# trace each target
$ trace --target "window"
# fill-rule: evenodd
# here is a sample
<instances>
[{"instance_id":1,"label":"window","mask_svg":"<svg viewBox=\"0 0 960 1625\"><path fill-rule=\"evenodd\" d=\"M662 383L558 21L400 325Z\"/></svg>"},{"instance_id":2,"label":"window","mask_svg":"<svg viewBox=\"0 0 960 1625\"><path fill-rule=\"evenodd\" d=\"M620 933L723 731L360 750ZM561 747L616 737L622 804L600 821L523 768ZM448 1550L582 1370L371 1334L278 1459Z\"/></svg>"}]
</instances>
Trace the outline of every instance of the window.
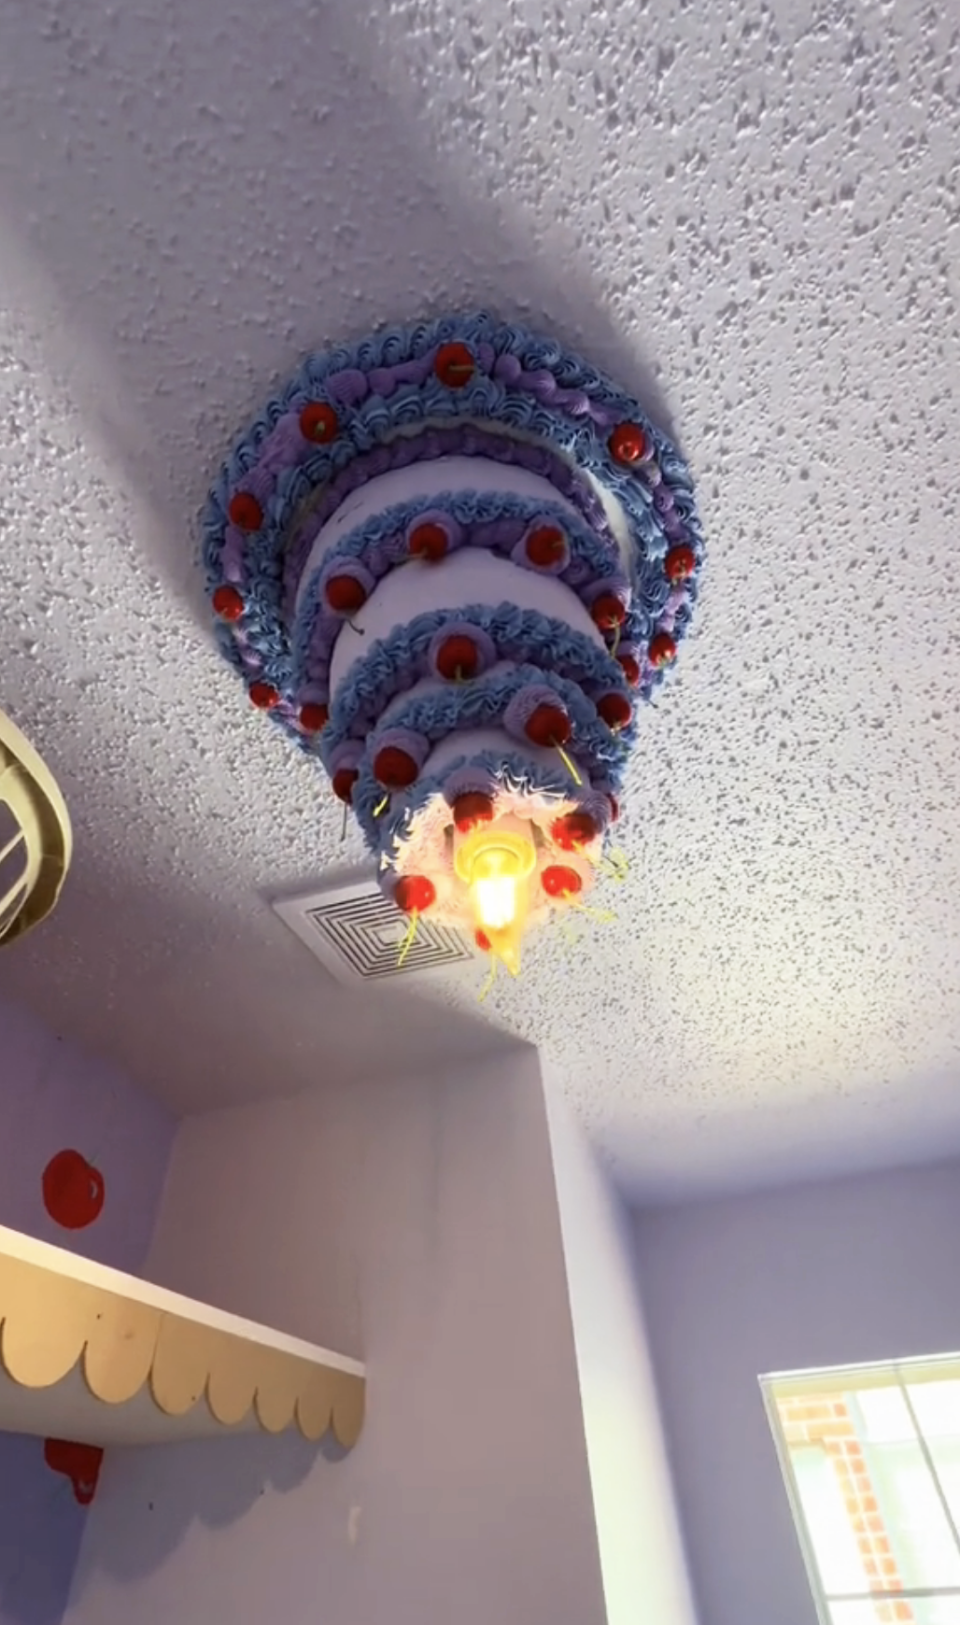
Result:
<instances>
[{"instance_id":1,"label":"window","mask_svg":"<svg viewBox=\"0 0 960 1625\"><path fill-rule=\"evenodd\" d=\"M761 1385L816 1603L822 1625L960 1625L960 1357L956 1356L855 1368L850 1367L761 1377Z\"/></svg>"}]
</instances>

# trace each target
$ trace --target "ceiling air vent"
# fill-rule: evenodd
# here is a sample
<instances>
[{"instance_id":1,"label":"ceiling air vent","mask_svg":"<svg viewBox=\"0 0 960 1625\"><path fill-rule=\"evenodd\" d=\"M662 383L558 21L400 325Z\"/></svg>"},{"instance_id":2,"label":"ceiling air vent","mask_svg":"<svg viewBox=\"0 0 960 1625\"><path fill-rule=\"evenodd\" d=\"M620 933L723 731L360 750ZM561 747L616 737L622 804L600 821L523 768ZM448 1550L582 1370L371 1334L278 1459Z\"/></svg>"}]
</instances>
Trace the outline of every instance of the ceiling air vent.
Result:
<instances>
[{"instance_id":1,"label":"ceiling air vent","mask_svg":"<svg viewBox=\"0 0 960 1625\"><path fill-rule=\"evenodd\" d=\"M476 956L463 937L454 929L431 922L426 916L419 920L416 936L401 965L397 964L407 928L407 919L367 880L272 901L273 909L339 982L349 984L394 981L402 977L475 963Z\"/></svg>"}]
</instances>

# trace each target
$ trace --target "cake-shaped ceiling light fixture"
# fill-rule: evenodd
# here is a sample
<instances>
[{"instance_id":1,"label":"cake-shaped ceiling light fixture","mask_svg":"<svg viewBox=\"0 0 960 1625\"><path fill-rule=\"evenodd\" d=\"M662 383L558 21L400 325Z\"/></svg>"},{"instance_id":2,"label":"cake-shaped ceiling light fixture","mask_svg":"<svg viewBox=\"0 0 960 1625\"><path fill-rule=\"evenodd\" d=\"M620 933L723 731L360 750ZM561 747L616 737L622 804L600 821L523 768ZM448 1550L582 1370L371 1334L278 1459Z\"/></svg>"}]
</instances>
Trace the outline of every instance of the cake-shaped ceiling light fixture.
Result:
<instances>
[{"instance_id":1,"label":"cake-shaped ceiling light fixture","mask_svg":"<svg viewBox=\"0 0 960 1625\"><path fill-rule=\"evenodd\" d=\"M312 356L234 448L210 497L205 517L205 565L222 647L244 682L248 698L325 769L333 795L351 807L378 862L381 886L407 916L425 914L474 933L477 944L517 971L523 930L581 902L593 883L635 735L638 705L660 684L689 622L703 552L689 469L666 436L616 384L550 340L482 315L425 322Z\"/></svg>"}]
</instances>

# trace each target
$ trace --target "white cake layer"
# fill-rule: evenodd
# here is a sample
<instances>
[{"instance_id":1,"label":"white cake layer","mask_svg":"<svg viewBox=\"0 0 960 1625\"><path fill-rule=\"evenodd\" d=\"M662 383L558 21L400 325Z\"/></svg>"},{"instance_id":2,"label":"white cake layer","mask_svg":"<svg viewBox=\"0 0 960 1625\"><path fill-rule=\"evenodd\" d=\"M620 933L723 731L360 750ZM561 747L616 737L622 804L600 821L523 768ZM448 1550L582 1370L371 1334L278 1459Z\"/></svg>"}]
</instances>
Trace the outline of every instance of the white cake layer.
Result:
<instances>
[{"instance_id":1,"label":"white cake layer","mask_svg":"<svg viewBox=\"0 0 960 1625\"><path fill-rule=\"evenodd\" d=\"M605 650L605 640L578 596L555 577L541 575L479 548L465 548L436 565L414 562L394 570L380 580L370 597L341 633L333 649L329 689L333 698L351 666L376 639L385 637L396 627L408 624L416 615L435 610L451 610L477 604L495 608L505 602L522 609L531 609L566 623L570 628L589 637L598 649Z\"/></svg>"},{"instance_id":2,"label":"white cake layer","mask_svg":"<svg viewBox=\"0 0 960 1625\"><path fill-rule=\"evenodd\" d=\"M298 608L308 582L330 548L346 534L386 508L409 502L432 499L457 490L491 493L507 493L529 500L560 506L575 519L583 518L549 481L524 469L478 457L451 456L414 464L388 473L371 480L345 499L333 516L322 528L314 542L298 588L297 601Z\"/></svg>"},{"instance_id":3,"label":"white cake layer","mask_svg":"<svg viewBox=\"0 0 960 1625\"><path fill-rule=\"evenodd\" d=\"M422 777L431 777L442 772L459 757L474 758L482 752L493 753L495 759L500 760L507 756L521 755L532 763L555 772L558 766L557 751L522 743L498 728L464 730L450 735L438 743L427 759L422 770ZM571 778L571 795L577 789Z\"/></svg>"}]
</instances>

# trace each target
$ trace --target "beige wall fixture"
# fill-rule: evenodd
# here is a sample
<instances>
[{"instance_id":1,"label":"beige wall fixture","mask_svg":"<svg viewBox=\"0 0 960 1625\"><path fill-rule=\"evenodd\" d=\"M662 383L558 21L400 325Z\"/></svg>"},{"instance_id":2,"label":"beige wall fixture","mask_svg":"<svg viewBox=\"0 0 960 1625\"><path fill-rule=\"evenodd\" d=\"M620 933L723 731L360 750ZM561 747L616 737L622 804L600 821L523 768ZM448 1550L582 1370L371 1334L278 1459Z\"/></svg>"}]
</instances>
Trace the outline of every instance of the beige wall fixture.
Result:
<instances>
[{"instance_id":1,"label":"beige wall fixture","mask_svg":"<svg viewBox=\"0 0 960 1625\"><path fill-rule=\"evenodd\" d=\"M18 939L38 923L56 906L71 858L72 835L67 806L52 774L20 731L4 713L0 711L0 945Z\"/></svg>"},{"instance_id":2,"label":"beige wall fixture","mask_svg":"<svg viewBox=\"0 0 960 1625\"><path fill-rule=\"evenodd\" d=\"M162 1442L260 1428L276 1434L294 1424L307 1439L318 1440L330 1430L342 1448L350 1448L359 1436L364 1416L365 1374L362 1363L252 1323L0 1226L0 1429L97 1445Z\"/></svg>"}]
</instances>

